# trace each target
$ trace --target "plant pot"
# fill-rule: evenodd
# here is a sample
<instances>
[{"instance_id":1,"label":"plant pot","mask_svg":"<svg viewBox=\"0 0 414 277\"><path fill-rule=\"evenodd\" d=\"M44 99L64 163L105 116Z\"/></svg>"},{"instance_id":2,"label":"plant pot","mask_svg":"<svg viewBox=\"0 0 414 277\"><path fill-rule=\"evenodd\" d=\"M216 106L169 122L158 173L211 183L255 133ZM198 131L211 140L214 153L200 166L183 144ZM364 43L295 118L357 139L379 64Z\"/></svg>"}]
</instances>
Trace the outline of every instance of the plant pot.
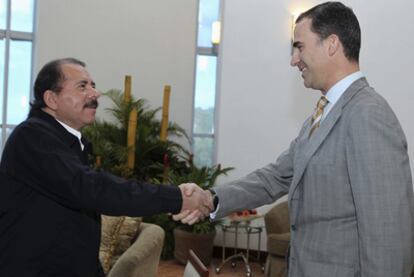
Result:
<instances>
[{"instance_id":1,"label":"plant pot","mask_svg":"<svg viewBox=\"0 0 414 277\"><path fill-rule=\"evenodd\" d=\"M187 263L189 250L191 248L203 263L205 265L209 265L212 259L213 247L214 240L216 233L215 229L209 233L203 234L197 234L189 232L184 230L182 226L174 228L174 237L175 241L174 256L180 263L185 264Z\"/></svg>"}]
</instances>

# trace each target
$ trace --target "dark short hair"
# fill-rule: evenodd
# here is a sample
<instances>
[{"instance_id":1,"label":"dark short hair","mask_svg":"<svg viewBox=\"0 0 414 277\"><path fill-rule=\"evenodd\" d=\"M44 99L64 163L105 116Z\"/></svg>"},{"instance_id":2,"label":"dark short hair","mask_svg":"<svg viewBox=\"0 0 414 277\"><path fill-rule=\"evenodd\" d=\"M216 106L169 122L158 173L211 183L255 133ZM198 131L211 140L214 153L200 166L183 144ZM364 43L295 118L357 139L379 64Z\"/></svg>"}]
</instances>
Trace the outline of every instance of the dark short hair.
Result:
<instances>
[{"instance_id":1,"label":"dark short hair","mask_svg":"<svg viewBox=\"0 0 414 277\"><path fill-rule=\"evenodd\" d=\"M47 90L51 90L55 92L60 92L62 89L62 83L65 77L61 69L62 65L67 64L75 64L84 67L87 65L83 62L74 58L65 58L61 59L57 59L49 62L42 67L37 76L34 85L34 99L31 105L31 110L40 109L47 106L44 101L43 96Z\"/></svg>"},{"instance_id":2,"label":"dark short hair","mask_svg":"<svg viewBox=\"0 0 414 277\"><path fill-rule=\"evenodd\" d=\"M318 35L321 40L322 40L333 34L337 35L343 46L345 56L351 61L359 62L359 55L361 44L361 33L358 20L352 9L339 2L327 2L318 5L301 14L296 20L296 24L306 18L311 19L311 30Z\"/></svg>"}]
</instances>

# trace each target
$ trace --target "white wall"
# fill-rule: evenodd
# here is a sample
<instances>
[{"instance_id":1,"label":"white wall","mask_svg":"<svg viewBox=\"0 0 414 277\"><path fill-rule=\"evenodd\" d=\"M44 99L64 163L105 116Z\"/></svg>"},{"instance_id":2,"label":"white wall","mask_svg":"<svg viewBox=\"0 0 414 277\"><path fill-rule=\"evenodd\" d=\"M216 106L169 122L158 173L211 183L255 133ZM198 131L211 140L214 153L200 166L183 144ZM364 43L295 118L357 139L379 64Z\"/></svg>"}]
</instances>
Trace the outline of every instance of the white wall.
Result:
<instances>
[{"instance_id":1,"label":"white wall","mask_svg":"<svg viewBox=\"0 0 414 277\"><path fill-rule=\"evenodd\" d=\"M290 66L291 15L306 10L314 5L325 1L273 0L224 0L224 20L222 44L220 51L220 63L221 71L220 80L219 113L217 131L217 161L225 166L233 166L237 169L229 173L229 177L220 179L221 184L236 179L275 160L279 154L287 148L291 140L296 137L304 120L312 111L320 93L303 87L303 81L297 69ZM414 82L412 66L414 62L414 39L412 35L414 24L414 17L410 14L414 8L414 1L398 0L391 2L383 0L368 3L364 1L352 0L344 0L345 4L351 6L359 19L362 31L361 67L372 86L388 100L399 118L407 136L410 158L414 158L414 128L410 112L414 106ZM216 245L221 243L221 234L216 238ZM270 207L258 209L263 212ZM261 247L265 249L265 240Z\"/></svg>"},{"instance_id":2,"label":"white wall","mask_svg":"<svg viewBox=\"0 0 414 277\"><path fill-rule=\"evenodd\" d=\"M163 87L166 83L172 86L172 92L170 102L170 120L176 122L190 132L191 128L193 83L197 19L197 0L177 0L173 1L153 0L138 0L134 1L124 0L42 0L37 2L38 6L38 15L35 57L35 73L49 60L61 57L73 56L85 61L88 69L97 84L98 89L105 91L112 88L123 89L124 81L124 75L128 74L132 75L132 90L135 97L146 98L153 108L162 106ZM108 106L108 101L102 100L103 105L98 109L98 117L109 116L104 111L104 106Z\"/></svg>"}]
</instances>

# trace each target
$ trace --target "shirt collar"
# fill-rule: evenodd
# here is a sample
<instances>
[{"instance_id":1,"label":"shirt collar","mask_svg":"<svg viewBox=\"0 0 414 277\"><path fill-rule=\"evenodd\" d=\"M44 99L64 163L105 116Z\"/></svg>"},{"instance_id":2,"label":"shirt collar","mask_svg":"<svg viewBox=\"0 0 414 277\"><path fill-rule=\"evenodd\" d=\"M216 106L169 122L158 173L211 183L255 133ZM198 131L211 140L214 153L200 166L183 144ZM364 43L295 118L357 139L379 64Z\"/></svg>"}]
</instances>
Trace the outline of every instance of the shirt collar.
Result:
<instances>
[{"instance_id":1,"label":"shirt collar","mask_svg":"<svg viewBox=\"0 0 414 277\"><path fill-rule=\"evenodd\" d=\"M81 132L77 130L62 122L55 118L57 122L61 124L67 131L78 138L82 151L84 148L84 146L81 140L82 136Z\"/></svg>"},{"instance_id":2,"label":"shirt collar","mask_svg":"<svg viewBox=\"0 0 414 277\"><path fill-rule=\"evenodd\" d=\"M325 96L329 101L330 106L333 106L342 95L349 86L355 81L365 76L363 74L361 71L357 71L347 76L338 82L332 87L328 91Z\"/></svg>"}]
</instances>

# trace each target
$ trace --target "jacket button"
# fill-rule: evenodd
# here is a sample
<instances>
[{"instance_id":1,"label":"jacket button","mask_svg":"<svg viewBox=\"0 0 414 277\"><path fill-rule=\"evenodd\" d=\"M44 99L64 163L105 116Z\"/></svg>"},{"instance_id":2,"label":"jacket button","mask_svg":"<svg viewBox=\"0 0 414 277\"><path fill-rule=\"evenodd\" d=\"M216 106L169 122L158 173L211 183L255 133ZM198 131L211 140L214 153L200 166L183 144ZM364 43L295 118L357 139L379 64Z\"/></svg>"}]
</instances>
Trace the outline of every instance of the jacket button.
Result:
<instances>
[{"instance_id":1,"label":"jacket button","mask_svg":"<svg viewBox=\"0 0 414 277\"><path fill-rule=\"evenodd\" d=\"M291 229L292 231L296 231L297 227L296 229L296 225L291 225Z\"/></svg>"}]
</instances>

